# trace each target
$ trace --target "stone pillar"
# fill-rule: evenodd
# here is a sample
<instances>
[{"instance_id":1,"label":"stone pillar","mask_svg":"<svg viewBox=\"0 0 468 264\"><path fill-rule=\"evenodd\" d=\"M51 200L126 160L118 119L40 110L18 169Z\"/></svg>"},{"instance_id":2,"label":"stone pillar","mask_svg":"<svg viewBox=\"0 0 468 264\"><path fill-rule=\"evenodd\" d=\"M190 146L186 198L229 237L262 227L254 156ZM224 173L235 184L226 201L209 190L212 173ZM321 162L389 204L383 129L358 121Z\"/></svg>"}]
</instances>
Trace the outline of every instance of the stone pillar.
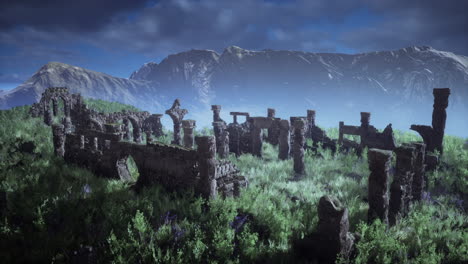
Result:
<instances>
[{"instance_id":1,"label":"stone pillar","mask_svg":"<svg viewBox=\"0 0 468 264\"><path fill-rule=\"evenodd\" d=\"M213 127L214 135L215 136L217 152L220 153L222 137L223 132L226 128L226 126L224 122L222 121L217 121L212 123Z\"/></svg>"},{"instance_id":2,"label":"stone pillar","mask_svg":"<svg viewBox=\"0 0 468 264\"><path fill-rule=\"evenodd\" d=\"M267 111L267 117L271 118L275 118L276 112L276 110L272 108L268 108Z\"/></svg>"},{"instance_id":3,"label":"stone pillar","mask_svg":"<svg viewBox=\"0 0 468 264\"><path fill-rule=\"evenodd\" d=\"M262 147L263 143L262 128L257 126L254 124L252 125L251 134L251 142L252 146L251 154L258 157L262 157Z\"/></svg>"},{"instance_id":4,"label":"stone pillar","mask_svg":"<svg viewBox=\"0 0 468 264\"><path fill-rule=\"evenodd\" d=\"M216 153L216 147L215 138L212 136L196 136L195 140L198 147L197 149L198 157L198 168L200 173L200 177L198 185L198 190L203 197L207 198L215 198L217 195L216 168L216 161L215 157Z\"/></svg>"},{"instance_id":5,"label":"stone pillar","mask_svg":"<svg viewBox=\"0 0 468 264\"><path fill-rule=\"evenodd\" d=\"M51 126L53 122L53 117L52 113L50 109L50 107L46 106L45 105L44 112L44 123L49 126Z\"/></svg>"},{"instance_id":6,"label":"stone pillar","mask_svg":"<svg viewBox=\"0 0 468 264\"><path fill-rule=\"evenodd\" d=\"M434 132L434 150L438 150L441 153L443 153L443 140L446 121L447 116L446 111L446 107L447 109L449 101L450 89L448 88L433 89L434 101L432 119L432 125ZM432 149L428 151L433 151Z\"/></svg>"},{"instance_id":7,"label":"stone pillar","mask_svg":"<svg viewBox=\"0 0 468 264\"><path fill-rule=\"evenodd\" d=\"M388 189L389 173L391 165L392 155L391 151L376 149L369 149L368 154L368 158L370 173L368 180L368 200L369 204L368 217L368 222L370 223L379 218L383 223L388 224L388 214L389 202Z\"/></svg>"},{"instance_id":8,"label":"stone pillar","mask_svg":"<svg viewBox=\"0 0 468 264\"><path fill-rule=\"evenodd\" d=\"M279 143L279 151L278 158L282 160L286 160L289 158L290 148L290 124L288 120L280 120L279 125L280 130Z\"/></svg>"},{"instance_id":9,"label":"stone pillar","mask_svg":"<svg viewBox=\"0 0 468 264\"><path fill-rule=\"evenodd\" d=\"M71 113L70 101L69 103L68 99L67 98L67 100L63 100L64 106L64 114L66 117L70 117Z\"/></svg>"},{"instance_id":10,"label":"stone pillar","mask_svg":"<svg viewBox=\"0 0 468 264\"><path fill-rule=\"evenodd\" d=\"M184 132L183 143L184 141L184 147L189 148L193 148L194 144L194 128L196 127L196 123L195 120L182 120L182 125Z\"/></svg>"},{"instance_id":11,"label":"stone pillar","mask_svg":"<svg viewBox=\"0 0 468 264\"><path fill-rule=\"evenodd\" d=\"M364 149L367 145L368 147L368 142L367 138L369 130L370 123L370 119L371 113L367 112L362 112L360 113L361 117L360 136L360 145L361 149Z\"/></svg>"},{"instance_id":12,"label":"stone pillar","mask_svg":"<svg viewBox=\"0 0 468 264\"><path fill-rule=\"evenodd\" d=\"M319 239L316 242L319 248L318 252L321 263L335 263L338 253L345 259L349 259L354 243L354 237L349 232L349 225L348 212L347 208L342 207L341 203L336 199L324 195L319 201L318 208L318 215L319 219L316 234Z\"/></svg>"},{"instance_id":13,"label":"stone pillar","mask_svg":"<svg viewBox=\"0 0 468 264\"><path fill-rule=\"evenodd\" d=\"M123 121L124 127L124 140L131 140L132 136L132 134L130 128L130 121L128 119L124 119Z\"/></svg>"},{"instance_id":14,"label":"stone pillar","mask_svg":"<svg viewBox=\"0 0 468 264\"><path fill-rule=\"evenodd\" d=\"M315 126L316 111L314 110L307 110L307 121L309 126Z\"/></svg>"},{"instance_id":15,"label":"stone pillar","mask_svg":"<svg viewBox=\"0 0 468 264\"><path fill-rule=\"evenodd\" d=\"M153 114L152 116L154 119L154 123L152 129L153 135L156 137L160 137L164 135L163 130L162 124L161 121L162 114Z\"/></svg>"},{"instance_id":16,"label":"stone pillar","mask_svg":"<svg viewBox=\"0 0 468 264\"><path fill-rule=\"evenodd\" d=\"M146 143L147 145L152 143L153 141L152 137L152 133L149 131L147 131L145 132L146 136Z\"/></svg>"},{"instance_id":17,"label":"stone pillar","mask_svg":"<svg viewBox=\"0 0 468 264\"><path fill-rule=\"evenodd\" d=\"M294 168L294 172L298 175L304 175L305 173L304 155L305 135L305 123L303 120L299 119L295 120L293 125L294 127L294 141L293 150Z\"/></svg>"},{"instance_id":18,"label":"stone pillar","mask_svg":"<svg viewBox=\"0 0 468 264\"><path fill-rule=\"evenodd\" d=\"M436 88L433 90L434 100L432 119L432 126L420 125L411 125L411 129L419 133L423 139L426 146L426 152L433 152L436 150L443 154L443 140L446 121L447 116L446 111L449 102L450 88ZM428 158L429 156L425 157Z\"/></svg>"},{"instance_id":19,"label":"stone pillar","mask_svg":"<svg viewBox=\"0 0 468 264\"><path fill-rule=\"evenodd\" d=\"M312 140L312 135L313 127L315 127L315 120L316 114L315 110L307 110L307 123L306 134L306 138L311 138Z\"/></svg>"},{"instance_id":20,"label":"stone pillar","mask_svg":"<svg viewBox=\"0 0 468 264\"><path fill-rule=\"evenodd\" d=\"M407 213L409 209L409 204L411 200L411 189L412 185L413 171L415 155L415 148L410 146L402 146L395 149L394 151L397 157L396 166L396 170L393 181L390 187L389 217L388 215L389 225L394 225L396 222L399 216L404 217Z\"/></svg>"},{"instance_id":21,"label":"stone pillar","mask_svg":"<svg viewBox=\"0 0 468 264\"><path fill-rule=\"evenodd\" d=\"M70 134L72 131L72 125L71 118L69 116L65 116L62 120L62 124L64 125L64 130L65 134Z\"/></svg>"},{"instance_id":22,"label":"stone pillar","mask_svg":"<svg viewBox=\"0 0 468 264\"><path fill-rule=\"evenodd\" d=\"M412 191L412 201L418 201L422 199L423 192L425 189L426 184L425 173L425 147L426 147L424 143L413 143L412 145L414 146L416 154L415 153L415 158L413 170L414 176L413 174Z\"/></svg>"},{"instance_id":23,"label":"stone pillar","mask_svg":"<svg viewBox=\"0 0 468 264\"><path fill-rule=\"evenodd\" d=\"M65 151L65 142L66 136L64 130L64 126L60 124L53 124L52 127L53 137L54 151L55 155L62 157L64 157Z\"/></svg>"},{"instance_id":24,"label":"stone pillar","mask_svg":"<svg viewBox=\"0 0 468 264\"><path fill-rule=\"evenodd\" d=\"M220 117L221 106L219 105L212 105L211 111L212 109L213 113L213 122L224 122Z\"/></svg>"},{"instance_id":25,"label":"stone pillar","mask_svg":"<svg viewBox=\"0 0 468 264\"><path fill-rule=\"evenodd\" d=\"M270 118L275 119L267 130L268 131L267 142L273 145L278 145L279 129L279 125L278 123L280 119L276 119L275 117L276 113L276 110L272 108L268 108L267 111L267 117Z\"/></svg>"},{"instance_id":26,"label":"stone pillar","mask_svg":"<svg viewBox=\"0 0 468 264\"><path fill-rule=\"evenodd\" d=\"M360 113L361 117L361 127L366 129L367 130L370 124L370 120L371 114L370 112L362 112Z\"/></svg>"},{"instance_id":27,"label":"stone pillar","mask_svg":"<svg viewBox=\"0 0 468 264\"><path fill-rule=\"evenodd\" d=\"M166 110L166 114L167 114L172 118L174 125L174 138L172 142L172 144L181 145L181 139L180 134L181 122L183 119L183 117L189 112L185 109L180 109L180 103L178 99L176 99L170 109Z\"/></svg>"},{"instance_id":28,"label":"stone pillar","mask_svg":"<svg viewBox=\"0 0 468 264\"><path fill-rule=\"evenodd\" d=\"M57 116L58 114L58 103L56 99L52 99L52 104L53 116Z\"/></svg>"},{"instance_id":29,"label":"stone pillar","mask_svg":"<svg viewBox=\"0 0 468 264\"><path fill-rule=\"evenodd\" d=\"M220 149L218 150L219 156L221 159L225 159L228 158L229 154L229 132L225 130L224 130L221 136L220 137Z\"/></svg>"},{"instance_id":30,"label":"stone pillar","mask_svg":"<svg viewBox=\"0 0 468 264\"><path fill-rule=\"evenodd\" d=\"M137 125L133 127L133 138L134 142L139 143L143 142L142 141L142 137L141 128L137 123Z\"/></svg>"}]
</instances>

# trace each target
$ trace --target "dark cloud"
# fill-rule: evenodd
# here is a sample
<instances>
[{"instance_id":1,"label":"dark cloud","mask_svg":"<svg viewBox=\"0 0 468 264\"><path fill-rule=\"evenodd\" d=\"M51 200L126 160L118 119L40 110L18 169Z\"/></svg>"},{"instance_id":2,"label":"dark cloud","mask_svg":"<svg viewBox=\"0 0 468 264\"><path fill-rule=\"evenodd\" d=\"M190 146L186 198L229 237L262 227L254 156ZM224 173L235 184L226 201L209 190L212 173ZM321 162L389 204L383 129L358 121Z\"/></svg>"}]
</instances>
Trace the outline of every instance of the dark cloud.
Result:
<instances>
[{"instance_id":1,"label":"dark cloud","mask_svg":"<svg viewBox=\"0 0 468 264\"><path fill-rule=\"evenodd\" d=\"M366 0L365 3L372 12L377 15L383 17L382 21L378 23L344 33L341 37L342 42L352 47L363 51L385 49L392 49L414 45L427 45L432 46L438 49L450 51L461 54L468 55L468 16L466 12L468 9L468 1L464 0L438 1L440 0L415 0L411 1L403 0L382 0L376 1Z\"/></svg>"},{"instance_id":2,"label":"dark cloud","mask_svg":"<svg viewBox=\"0 0 468 264\"><path fill-rule=\"evenodd\" d=\"M5 1L0 1L0 30L9 30L21 27L32 27L46 31L64 30L78 32L85 32L94 31L116 19L119 19L118 15L122 13L127 13L142 7L148 1L144 0L98 0L75 0L71 1L63 0L9 0Z\"/></svg>"},{"instance_id":3,"label":"dark cloud","mask_svg":"<svg viewBox=\"0 0 468 264\"><path fill-rule=\"evenodd\" d=\"M438 49L452 51L462 54L468 54L467 14L468 0L441 1L437 0L358 0L354 1L332 0L269 0L167 0L155 1L133 0L82 0L78 1L52 0L16 0L0 2L0 47L14 47L16 51L10 54L2 54L0 60L9 59L0 64L1 68L10 67L33 60L43 64L51 60L66 61L94 58L96 54L89 55L79 47L87 45L114 52L131 52L153 57L164 57L171 53L192 49L213 49L221 52L226 46L235 45L249 49L277 49L300 50L316 52L355 51L359 52L388 49L397 49L412 45L429 45ZM371 16L378 19L367 19Z\"/></svg>"}]
</instances>

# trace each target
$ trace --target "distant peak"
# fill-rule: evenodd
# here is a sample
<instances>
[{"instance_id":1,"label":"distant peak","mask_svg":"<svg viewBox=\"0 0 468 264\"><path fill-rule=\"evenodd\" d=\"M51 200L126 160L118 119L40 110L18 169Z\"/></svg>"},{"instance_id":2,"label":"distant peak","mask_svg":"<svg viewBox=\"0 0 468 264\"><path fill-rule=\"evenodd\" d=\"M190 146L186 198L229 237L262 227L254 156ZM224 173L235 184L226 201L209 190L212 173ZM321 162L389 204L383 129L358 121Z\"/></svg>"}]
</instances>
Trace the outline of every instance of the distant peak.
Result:
<instances>
[{"instance_id":1,"label":"distant peak","mask_svg":"<svg viewBox=\"0 0 468 264\"><path fill-rule=\"evenodd\" d=\"M432 47L423 45L421 46L412 46L405 48L401 49L404 51L409 52L417 52L426 51L435 50Z\"/></svg>"},{"instance_id":2,"label":"distant peak","mask_svg":"<svg viewBox=\"0 0 468 264\"><path fill-rule=\"evenodd\" d=\"M62 67L65 66L72 66L64 63L58 62L49 62L42 67L43 68L52 68L62 66Z\"/></svg>"},{"instance_id":3,"label":"distant peak","mask_svg":"<svg viewBox=\"0 0 468 264\"><path fill-rule=\"evenodd\" d=\"M233 53L238 53L246 51L246 50L241 48L237 46L231 46L227 47L224 51L224 52Z\"/></svg>"}]
</instances>

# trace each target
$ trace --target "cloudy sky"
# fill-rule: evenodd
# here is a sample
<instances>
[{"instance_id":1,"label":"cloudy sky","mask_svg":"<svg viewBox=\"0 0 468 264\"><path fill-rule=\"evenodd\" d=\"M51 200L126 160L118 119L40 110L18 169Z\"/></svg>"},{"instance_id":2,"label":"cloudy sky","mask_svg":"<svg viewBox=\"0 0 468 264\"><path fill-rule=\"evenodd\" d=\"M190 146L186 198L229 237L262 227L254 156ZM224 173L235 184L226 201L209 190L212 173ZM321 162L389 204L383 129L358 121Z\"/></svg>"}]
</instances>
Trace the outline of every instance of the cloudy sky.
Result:
<instances>
[{"instance_id":1,"label":"cloudy sky","mask_svg":"<svg viewBox=\"0 0 468 264\"><path fill-rule=\"evenodd\" d=\"M57 61L75 65L121 77L127 77L144 63L151 61L159 62L169 54L192 49L210 49L222 52L224 48L233 45L255 50L270 49L300 50L314 52L330 52L353 53L401 48L414 45L425 45L463 55L468 55L468 0L246 0L74 0L0 0L0 82L0 89L13 88L24 81L48 61Z\"/></svg>"}]
</instances>

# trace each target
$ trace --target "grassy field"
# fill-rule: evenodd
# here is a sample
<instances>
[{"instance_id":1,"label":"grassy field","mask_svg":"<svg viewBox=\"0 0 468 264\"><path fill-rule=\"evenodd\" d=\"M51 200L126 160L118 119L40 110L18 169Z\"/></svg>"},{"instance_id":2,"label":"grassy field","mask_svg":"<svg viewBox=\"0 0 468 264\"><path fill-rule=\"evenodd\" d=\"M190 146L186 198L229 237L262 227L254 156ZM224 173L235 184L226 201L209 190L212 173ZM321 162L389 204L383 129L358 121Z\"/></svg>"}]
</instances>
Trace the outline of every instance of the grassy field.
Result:
<instances>
[{"instance_id":1,"label":"grassy field","mask_svg":"<svg viewBox=\"0 0 468 264\"><path fill-rule=\"evenodd\" d=\"M292 250L292 243L315 230L317 222L317 204L320 197L327 194L337 197L349 210L350 229L362 237L357 245L357 255L352 263L468 263L468 216L466 212L466 200L468 189L468 151L463 149L464 139L448 136L444 139L445 151L440 169L429 175L429 192L424 200L412 206L410 215L388 230L379 221L367 225L367 179L369 172L365 153L361 158L354 154L333 154L329 151L320 149L318 155L307 151L305 158L307 175L299 181L292 181L292 160L282 161L277 159L278 148L264 143L264 159L246 155L228 157L249 180L250 186L237 198L203 200L189 191L182 193L170 193L158 186L147 188L137 195L131 189L128 184L120 181L98 178L88 171L65 163L53 155L51 128L43 124L42 119L28 117L28 107L21 107L0 112L0 258L3 263L257 263L301 263ZM86 102L93 108L109 112L135 108L95 100ZM396 131L398 143L420 139L416 135ZM329 135L337 137L337 129L330 129ZM169 133L161 141L171 141ZM197 133L210 134L206 129Z\"/></svg>"}]
</instances>

